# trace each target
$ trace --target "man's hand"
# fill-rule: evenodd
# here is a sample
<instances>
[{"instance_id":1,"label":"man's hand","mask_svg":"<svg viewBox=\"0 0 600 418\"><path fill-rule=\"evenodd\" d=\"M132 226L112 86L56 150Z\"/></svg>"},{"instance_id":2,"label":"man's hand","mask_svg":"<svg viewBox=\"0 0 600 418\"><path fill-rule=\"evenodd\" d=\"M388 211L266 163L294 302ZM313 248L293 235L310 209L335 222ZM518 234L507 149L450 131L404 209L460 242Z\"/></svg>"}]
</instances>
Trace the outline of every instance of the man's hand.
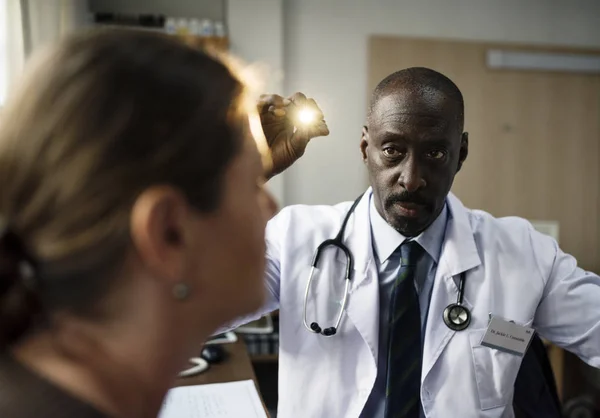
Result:
<instances>
[{"instance_id":1,"label":"man's hand","mask_svg":"<svg viewBox=\"0 0 600 418\"><path fill-rule=\"evenodd\" d=\"M267 179L285 170L304 154L308 142L315 137L328 135L329 131L322 112L313 99L308 99L303 93L297 93L286 99L278 95L261 95L258 104L258 109L264 134L270 149L272 165L265 174ZM305 110L312 112L312 122L304 124L299 121L299 112Z\"/></svg>"}]
</instances>

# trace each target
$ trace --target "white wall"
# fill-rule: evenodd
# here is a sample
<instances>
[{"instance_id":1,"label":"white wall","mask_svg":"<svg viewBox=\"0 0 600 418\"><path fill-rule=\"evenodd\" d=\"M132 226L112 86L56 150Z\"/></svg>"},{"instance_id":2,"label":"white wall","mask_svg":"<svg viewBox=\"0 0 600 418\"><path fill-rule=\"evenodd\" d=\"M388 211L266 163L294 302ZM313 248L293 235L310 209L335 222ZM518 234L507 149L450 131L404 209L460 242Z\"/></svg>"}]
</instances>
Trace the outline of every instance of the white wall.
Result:
<instances>
[{"instance_id":1,"label":"white wall","mask_svg":"<svg viewBox=\"0 0 600 418\"><path fill-rule=\"evenodd\" d=\"M25 57L25 53L22 35L22 28L21 24L22 20L20 4L16 2L10 2L4 3L0 0L0 108L2 107L12 88L15 80L21 74Z\"/></svg>"},{"instance_id":2,"label":"white wall","mask_svg":"<svg viewBox=\"0 0 600 418\"><path fill-rule=\"evenodd\" d=\"M231 52L249 63L260 63L260 69L264 79L263 92L278 93L283 92L283 39L284 35L283 24L283 0L228 0L227 15L231 48ZM284 202L284 191L285 173L274 178L267 185L281 206Z\"/></svg>"},{"instance_id":3,"label":"white wall","mask_svg":"<svg viewBox=\"0 0 600 418\"><path fill-rule=\"evenodd\" d=\"M322 106L332 134L328 138L313 140L303 158L284 174L284 203L330 203L352 199L367 187L368 180L360 158L358 146L367 102L367 38L372 34L430 37L594 47L600 48L600 0L316 0L284 0L284 46L285 94L300 90L315 97Z\"/></svg>"},{"instance_id":4,"label":"white wall","mask_svg":"<svg viewBox=\"0 0 600 418\"><path fill-rule=\"evenodd\" d=\"M88 0L29 0L20 2L22 19L22 33L25 56L27 57L33 52L46 45L54 42L66 34L70 33L87 24L89 20L88 6Z\"/></svg>"}]
</instances>

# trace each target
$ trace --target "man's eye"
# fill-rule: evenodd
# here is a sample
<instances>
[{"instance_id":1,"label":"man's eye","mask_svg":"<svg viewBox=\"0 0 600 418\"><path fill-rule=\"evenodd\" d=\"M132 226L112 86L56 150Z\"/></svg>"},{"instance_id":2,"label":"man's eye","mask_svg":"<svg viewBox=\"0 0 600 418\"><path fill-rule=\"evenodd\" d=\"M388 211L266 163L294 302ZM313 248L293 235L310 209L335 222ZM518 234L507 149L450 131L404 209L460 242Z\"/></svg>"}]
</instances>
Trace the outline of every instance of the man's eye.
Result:
<instances>
[{"instance_id":1,"label":"man's eye","mask_svg":"<svg viewBox=\"0 0 600 418\"><path fill-rule=\"evenodd\" d=\"M399 154L397 150L391 147L387 147L383 149L383 151L384 155L388 157L394 157L398 155Z\"/></svg>"},{"instance_id":2,"label":"man's eye","mask_svg":"<svg viewBox=\"0 0 600 418\"><path fill-rule=\"evenodd\" d=\"M432 159L436 159L437 160L445 158L446 154L446 152L441 150L433 150L428 153L428 157Z\"/></svg>"}]
</instances>

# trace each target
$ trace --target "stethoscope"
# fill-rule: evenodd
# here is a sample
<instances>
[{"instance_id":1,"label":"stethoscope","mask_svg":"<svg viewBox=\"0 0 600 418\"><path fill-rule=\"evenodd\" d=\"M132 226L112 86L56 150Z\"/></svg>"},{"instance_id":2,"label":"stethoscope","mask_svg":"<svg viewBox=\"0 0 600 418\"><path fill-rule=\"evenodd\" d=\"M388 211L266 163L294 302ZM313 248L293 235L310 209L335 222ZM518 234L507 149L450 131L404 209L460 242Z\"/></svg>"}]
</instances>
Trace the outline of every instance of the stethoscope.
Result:
<instances>
[{"instance_id":1,"label":"stethoscope","mask_svg":"<svg viewBox=\"0 0 600 418\"><path fill-rule=\"evenodd\" d=\"M317 248L314 254L312 261L304 298L303 319L304 325L310 332L320 334L327 337L332 336L336 334L342 320L343 314L346 309L350 285L351 276L353 269L353 254L343 242L346 226L349 219L363 196L363 194L356 199L347 213L335 238L324 241ZM334 247L340 250L344 253L346 258L345 281L345 287L343 299L340 306L336 320L334 325L323 329L316 320L309 325L307 319L307 305L311 286L315 270L322 253L327 247ZM471 319L471 311L463 304L464 290L466 278L466 274L464 271L460 276L458 288L458 293L457 302L449 305L444 309L443 316L443 321L448 328L454 331L461 331L465 329L469 326Z\"/></svg>"}]
</instances>

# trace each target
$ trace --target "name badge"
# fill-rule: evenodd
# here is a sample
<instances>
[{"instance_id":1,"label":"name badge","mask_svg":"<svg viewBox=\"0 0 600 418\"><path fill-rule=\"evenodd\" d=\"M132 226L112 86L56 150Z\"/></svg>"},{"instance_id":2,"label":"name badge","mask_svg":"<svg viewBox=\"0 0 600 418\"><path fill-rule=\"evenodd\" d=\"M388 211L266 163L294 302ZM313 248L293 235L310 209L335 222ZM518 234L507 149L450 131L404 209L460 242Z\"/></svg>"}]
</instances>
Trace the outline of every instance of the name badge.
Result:
<instances>
[{"instance_id":1,"label":"name badge","mask_svg":"<svg viewBox=\"0 0 600 418\"><path fill-rule=\"evenodd\" d=\"M522 356L525 354L532 338L535 333L534 329L516 324L513 322L509 322L497 317L492 317L490 321L486 332L480 344L484 346L492 348L512 354Z\"/></svg>"}]
</instances>

